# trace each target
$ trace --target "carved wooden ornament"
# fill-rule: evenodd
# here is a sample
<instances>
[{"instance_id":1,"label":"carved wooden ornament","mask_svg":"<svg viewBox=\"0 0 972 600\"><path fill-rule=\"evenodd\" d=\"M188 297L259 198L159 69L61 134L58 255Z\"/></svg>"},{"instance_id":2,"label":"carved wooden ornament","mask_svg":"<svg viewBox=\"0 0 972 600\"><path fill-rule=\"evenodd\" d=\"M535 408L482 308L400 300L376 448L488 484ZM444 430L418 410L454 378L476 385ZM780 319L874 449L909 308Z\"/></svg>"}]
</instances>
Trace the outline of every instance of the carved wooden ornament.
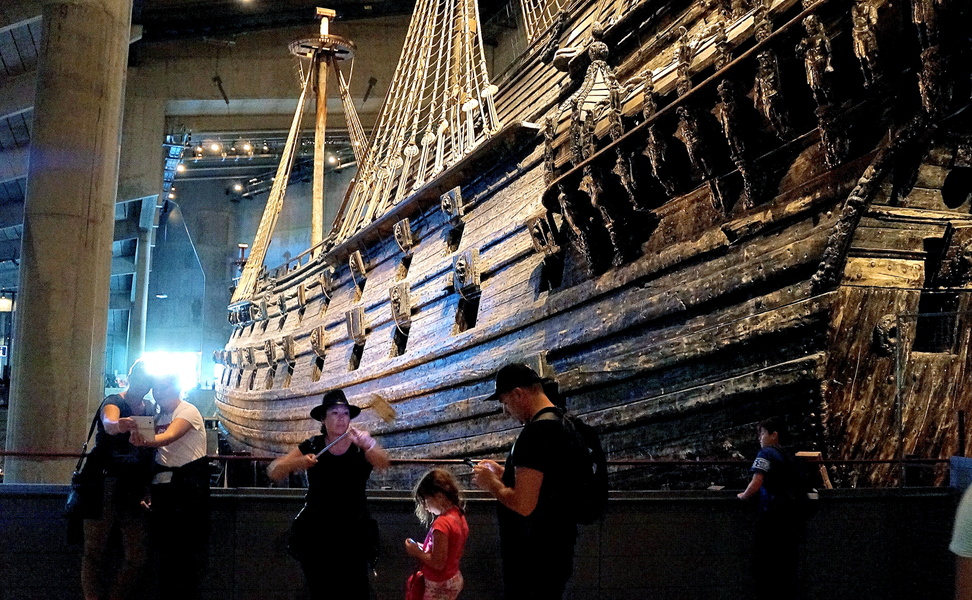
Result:
<instances>
[{"instance_id":1,"label":"carved wooden ornament","mask_svg":"<svg viewBox=\"0 0 972 600\"><path fill-rule=\"evenodd\" d=\"M333 266L326 266L320 273L318 276L318 283L320 286L324 297L330 300L331 298L334 286L334 277L335 271Z\"/></svg>"},{"instance_id":2,"label":"carved wooden ornament","mask_svg":"<svg viewBox=\"0 0 972 600\"><path fill-rule=\"evenodd\" d=\"M527 221L527 228L530 234L533 245L536 251L547 256L557 254L561 249L557 242L556 235L556 226L551 214L546 212L532 218Z\"/></svg>"},{"instance_id":3,"label":"carved wooden ornament","mask_svg":"<svg viewBox=\"0 0 972 600\"><path fill-rule=\"evenodd\" d=\"M276 346L274 340L267 339L264 343L263 351L265 355L267 364L270 365L274 364L276 361Z\"/></svg>"},{"instance_id":4,"label":"carved wooden ornament","mask_svg":"<svg viewBox=\"0 0 972 600\"><path fill-rule=\"evenodd\" d=\"M310 342L312 349L317 356L323 358L325 355L325 339L326 341L324 326L322 325L312 330L310 336Z\"/></svg>"},{"instance_id":5,"label":"carved wooden ornament","mask_svg":"<svg viewBox=\"0 0 972 600\"><path fill-rule=\"evenodd\" d=\"M357 344L363 344L365 340L367 327L365 320L364 307L357 306L346 312L346 317L348 336Z\"/></svg>"},{"instance_id":6,"label":"carved wooden ornament","mask_svg":"<svg viewBox=\"0 0 972 600\"><path fill-rule=\"evenodd\" d=\"M366 277L365 264L362 255L360 251L355 251L349 255L349 267L351 274L355 281L363 279Z\"/></svg>"},{"instance_id":7,"label":"carved wooden ornament","mask_svg":"<svg viewBox=\"0 0 972 600\"><path fill-rule=\"evenodd\" d=\"M307 303L307 295L306 284L302 282L297 288L296 295L299 307L304 307Z\"/></svg>"},{"instance_id":8,"label":"carved wooden ornament","mask_svg":"<svg viewBox=\"0 0 972 600\"><path fill-rule=\"evenodd\" d=\"M394 224L394 236L395 240L398 245L406 255L410 254L414 245L412 234L410 226L409 220L406 218Z\"/></svg>"},{"instance_id":9,"label":"carved wooden ornament","mask_svg":"<svg viewBox=\"0 0 972 600\"><path fill-rule=\"evenodd\" d=\"M406 282L402 282L389 289L390 303L393 318L400 329L408 329L411 324L411 309L409 284Z\"/></svg>"},{"instance_id":10,"label":"carved wooden ornament","mask_svg":"<svg viewBox=\"0 0 972 600\"><path fill-rule=\"evenodd\" d=\"M464 208L462 202L460 187L458 186L440 196L440 202L441 208L449 220L456 222L461 220L464 214Z\"/></svg>"},{"instance_id":11,"label":"carved wooden ornament","mask_svg":"<svg viewBox=\"0 0 972 600\"><path fill-rule=\"evenodd\" d=\"M454 288L466 297L475 296L480 293L480 274L479 253L478 249L471 248L454 257L453 274Z\"/></svg>"},{"instance_id":12,"label":"carved wooden ornament","mask_svg":"<svg viewBox=\"0 0 972 600\"><path fill-rule=\"evenodd\" d=\"M280 341L280 346L282 353L282 358L288 362L295 362L296 356L294 340L293 336L287 336L283 337Z\"/></svg>"}]
</instances>

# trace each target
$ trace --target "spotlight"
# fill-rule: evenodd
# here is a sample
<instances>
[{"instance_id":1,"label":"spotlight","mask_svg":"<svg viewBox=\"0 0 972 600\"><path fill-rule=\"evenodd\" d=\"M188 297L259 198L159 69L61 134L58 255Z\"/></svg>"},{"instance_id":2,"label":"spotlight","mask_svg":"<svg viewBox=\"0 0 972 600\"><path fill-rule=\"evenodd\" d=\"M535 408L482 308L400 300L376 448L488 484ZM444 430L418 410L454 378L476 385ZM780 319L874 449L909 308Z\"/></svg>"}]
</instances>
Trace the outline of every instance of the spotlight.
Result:
<instances>
[{"instance_id":1,"label":"spotlight","mask_svg":"<svg viewBox=\"0 0 972 600\"><path fill-rule=\"evenodd\" d=\"M215 153L219 153L221 148L219 144L218 143L214 143L210 146L210 150Z\"/></svg>"},{"instance_id":2,"label":"spotlight","mask_svg":"<svg viewBox=\"0 0 972 600\"><path fill-rule=\"evenodd\" d=\"M238 183L234 183L233 188L234 191L238 193L243 191L243 187L242 184Z\"/></svg>"},{"instance_id":3,"label":"spotlight","mask_svg":"<svg viewBox=\"0 0 972 600\"><path fill-rule=\"evenodd\" d=\"M248 143L244 143L242 147L244 152L248 153L252 153L253 148L252 148L251 144Z\"/></svg>"},{"instance_id":4,"label":"spotlight","mask_svg":"<svg viewBox=\"0 0 972 600\"><path fill-rule=\"evenodd\" d=\"M173 200L176 198L176 194L174 193L169 193L168 195L168 199Z\"/></svg>"},{"instance_id":5,"label":"spotlight","mask_svg":"<svg viewBox=\"0 0 972 600\"><path fill-rule=\"evenodd\" d=\"M327 158L328 163L332 164L332 165L337 163L338 162L337 158L333 155L329 154Z\"/></svg>"},{"instance_id":6,"label":"spotlight","mask_svg":"<svg viewBox=\"0 0 972 600\"><path fill-rule=\"evenodd\" d=\"M186 167L183 163L179 163L176 167L176 172L179 173L183 173L186 171Z\"/></svg>"}]
</instances>

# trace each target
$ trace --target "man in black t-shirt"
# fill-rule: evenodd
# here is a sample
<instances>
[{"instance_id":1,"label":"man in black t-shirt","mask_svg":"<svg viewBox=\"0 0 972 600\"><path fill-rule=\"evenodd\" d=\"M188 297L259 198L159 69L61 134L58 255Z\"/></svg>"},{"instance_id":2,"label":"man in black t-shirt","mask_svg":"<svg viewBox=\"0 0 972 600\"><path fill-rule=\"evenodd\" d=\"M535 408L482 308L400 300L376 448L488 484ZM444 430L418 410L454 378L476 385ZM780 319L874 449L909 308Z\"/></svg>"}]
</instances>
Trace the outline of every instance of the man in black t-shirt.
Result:
<instances>
[{"instance_id":1,"label":"man in black t-shirt","mask_svg":"<svg viewBox=\"0 0 972 600\"><path fill-rule=\"evenodd\" d=\"M511 364L496 373L496 389L489 399L500 401L507 413L525 425L509 454L504 467L491 460L481 461L474 469L473 482L499 500L498 514L504 579L504 600L560 600L571 575L577 529L570 507L572 488L570 459L572 439L563 427L563 412L552 403L543 390L548 382L524 364Z\"/></svg>"}]
</instances>

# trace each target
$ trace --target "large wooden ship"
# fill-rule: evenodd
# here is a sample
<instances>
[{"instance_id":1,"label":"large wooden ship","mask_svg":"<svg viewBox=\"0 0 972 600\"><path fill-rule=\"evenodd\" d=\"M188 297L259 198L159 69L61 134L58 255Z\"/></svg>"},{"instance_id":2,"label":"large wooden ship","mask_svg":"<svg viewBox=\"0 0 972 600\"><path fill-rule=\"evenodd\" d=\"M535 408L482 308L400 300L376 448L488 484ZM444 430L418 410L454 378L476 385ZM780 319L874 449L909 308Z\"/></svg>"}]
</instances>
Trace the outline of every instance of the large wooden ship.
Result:
<instances>
[{"instance_id":1,"label":"large wooden ship","mask_svg":"<svg viewBox=\"0 0 972 600\"><path fill-rule=\"evenodd\" d=\"M477 9L473 0L419 0L393 84L338 220L320 243L279 269L262 266L262 256L278 206L269 205L229 312L234 334L217 358L226 368L216 394L220 417L234 444L258 454L284 453L318 429L307 413L326 389L342 388L362 406L376 393L394 405L399 417L388 424L366 411L361 420L397 458L499 457L511 446L519 426L488 401L494 370L515 359L529 362L557 379L570 409L598 429L609 458L738 459L752 447L756 420L784 415L800 449L822 451L827 459L892 459L907 455L938 458L956 450L957 411L972 407L969 343L972 279L972 121L969 116L972 8L960 0L522 0L520 20L529 46L508 70L490 81L483 66ZM670 472L614 467L613 486L675 485L725 478L713 471ZM839 468L831 475L847 486L896 482L900 470L890 465ZM378 483L407 486L411 475L400 473Z\"/></svg>"}]
</instances>

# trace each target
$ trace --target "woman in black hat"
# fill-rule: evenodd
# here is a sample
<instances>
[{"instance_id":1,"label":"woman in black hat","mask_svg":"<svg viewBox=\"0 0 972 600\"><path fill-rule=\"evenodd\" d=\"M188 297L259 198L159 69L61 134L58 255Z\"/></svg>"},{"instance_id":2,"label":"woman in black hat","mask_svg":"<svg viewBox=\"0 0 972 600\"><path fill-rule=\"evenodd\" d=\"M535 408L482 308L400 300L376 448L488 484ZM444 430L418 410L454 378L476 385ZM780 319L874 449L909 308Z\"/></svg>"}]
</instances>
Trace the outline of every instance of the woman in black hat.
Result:
<instances>
[{"instance_id":1,"label":"woman in black hat","mask_svg":"<svg viewBox=\"0 0 972 600\"><path fill-rule=\"evenodd\" d=\"M277 482L294 472L307 471L308 489L304 506L293 522L288 550L301 564L313 599L367 600L369 592L368 564L376 559L377 543L377 524L369 515L366 504L365 486L373 468L383 469L390 464L387 453L368 432L350 426L350 421L361 413L360 408L350 404L342 390L332 390L324 395L321 404L312 409L310 416L322 423L321 434L307 439L288 454L273 461L268 468L268 475Z\"/></svg>"}]
</instances>

